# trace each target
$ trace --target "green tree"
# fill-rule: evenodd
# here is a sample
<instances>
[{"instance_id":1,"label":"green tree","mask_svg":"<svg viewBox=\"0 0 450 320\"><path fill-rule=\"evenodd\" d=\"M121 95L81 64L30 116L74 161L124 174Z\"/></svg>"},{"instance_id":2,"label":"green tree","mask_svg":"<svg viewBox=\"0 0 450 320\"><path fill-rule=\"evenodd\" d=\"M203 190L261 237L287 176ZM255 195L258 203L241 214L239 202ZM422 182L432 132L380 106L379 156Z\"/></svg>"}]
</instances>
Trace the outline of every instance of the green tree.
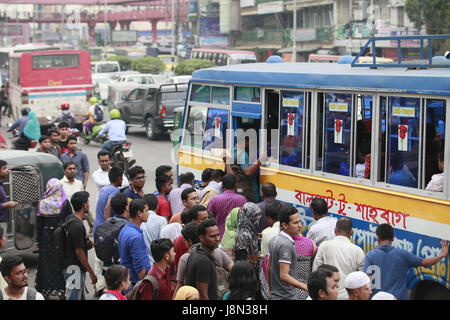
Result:
<instances>
[{"instance_id":1,"label":"green tree","mask_svg":"<svg viewBox=\"0 0 450 320\"><path fill-rule=\"evenodd\" d=\"M444 34L450 33L450 2L447 0L406 0L405 5L405 11L410 21L413 22L416 28L420 29L424 27L427 34L431 35ZM443 54L445 43L444 41L436 40L432 41L433 51L433 55Z\"/></svg>"},{"instance_id":2,"label":"green tree","mask_svg":"<svg viewBox=\"0 0 450 320\"><path fill-rule=\"evenodd\" d=\"M138 71L142 73L159 74L165 70L165 65L162 60L159 59L154 57L149 56L147 57L139 58L139 59L132 61L132 69Z\"/></svg>"},{"instance_id":3,"label":"green tree","mask_svg":"<svg viewBox=\"0 0 450 320\"><path fill-rule=\"evenodd\" d=\"M108 57L107 60L108 61L115 61L119 62L121 72L122 71L126 71L131 70L132 66L132 61L129 57L117 55L117 56Z\"/></svg>"},{"instance_id":4,"label":"green tree","mask_svg":"<svg viewBox=\"0 0 450 320\"><path fill-rule=\"evenodd\" d=\"M215 65L214 63L208 60L200 59L189 59L178 63L174 70L176 75L192 75L193 72L200 69L214 67Z\"/></svg>"}]
</instances>

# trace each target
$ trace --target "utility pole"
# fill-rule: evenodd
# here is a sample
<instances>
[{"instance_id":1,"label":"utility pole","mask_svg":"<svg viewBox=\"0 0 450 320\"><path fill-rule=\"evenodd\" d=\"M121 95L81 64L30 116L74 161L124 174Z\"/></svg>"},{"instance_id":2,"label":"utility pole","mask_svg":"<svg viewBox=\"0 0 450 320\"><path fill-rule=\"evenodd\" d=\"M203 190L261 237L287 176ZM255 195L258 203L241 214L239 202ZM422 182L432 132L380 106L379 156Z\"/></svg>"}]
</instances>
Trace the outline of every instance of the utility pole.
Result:
<instances>
[{"instance_id":1,"label":"utility pole","mask_svg":"<svg viewBox=\"0 0 450 320\"><path fill-rule=\"evenodd\" d=\"M107 0L105 0L104 5L104 57L106 61L107 53L107 41L108 43L107 37L108 39L106 32L107 34L107 29L106 31L107 25Z\"/></svg>"},{"instance_id":2,"label":"utility pole","mask_svg":"<svg viewBox=\"0 0 450 320\"><path fill-rule=\"evenodd\" d=\"M171 19L172 35L171 54L172 56L175 55L175 41L176 43L175 36L175 13L175 0L171 0L171 6L172 4L171 11Z\"/></svg>"},{"instance_id":3,"label":"utility pole","mask_svg":"<svg viewBox=\"0 0 450 320\"><path fill-rule=\"evenodd\" d=\"M291 60L294 64L296 61L296 56L297 52L296 47L296 38L297 20L297 13L296 0L294 0L293 17L293 32L292 41L293 45L292 52L292 60Z\"/></svg>"}]
</instances>

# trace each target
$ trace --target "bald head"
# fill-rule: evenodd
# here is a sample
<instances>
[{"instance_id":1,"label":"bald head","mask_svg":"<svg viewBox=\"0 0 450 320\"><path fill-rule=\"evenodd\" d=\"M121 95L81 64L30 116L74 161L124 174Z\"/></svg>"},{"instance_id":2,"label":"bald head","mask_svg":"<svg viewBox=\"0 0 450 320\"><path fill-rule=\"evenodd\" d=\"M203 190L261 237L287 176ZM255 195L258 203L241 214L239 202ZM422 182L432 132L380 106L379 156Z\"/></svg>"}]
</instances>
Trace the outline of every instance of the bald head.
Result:
<instances>
[{"instance_id":1,"label":"bald head","mask_svg":"<svg viewBox=\"0 0 450 320\"><path fill-rule=\"evenodd\" d=\"M336 235L350 237L352 233L352 222L350 218L346 217L341 217L336 223L335 231L336 229Z\"/></svg>"},{"instance_id":2,"label":"bald head","mask_svg":"<svg viewBox=\"0 0 450 320\"><path fill-rule=\"evenodd\" d=\"M268 182L268 183L263 184L262 189L261 187L263 198L264 199L271 198L275 198L277 195L277 193L275 185L272 183Z\"/></svg>"}]
</instances>

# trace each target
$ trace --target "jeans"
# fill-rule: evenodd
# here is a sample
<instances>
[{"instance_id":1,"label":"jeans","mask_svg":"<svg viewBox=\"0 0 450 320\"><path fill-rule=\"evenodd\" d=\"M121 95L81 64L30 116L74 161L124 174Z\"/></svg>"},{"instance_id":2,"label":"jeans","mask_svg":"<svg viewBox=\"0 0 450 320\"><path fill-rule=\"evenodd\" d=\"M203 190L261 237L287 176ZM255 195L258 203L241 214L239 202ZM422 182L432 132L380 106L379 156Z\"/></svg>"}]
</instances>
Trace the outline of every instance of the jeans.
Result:
<instances>
[{"instance_id":1,"label":"jeans","mask_svg":"<svg viewBox=\"0 0 450 320\"><path fill-rule=\"evenodd\" d=\"M80 267L76 265L72 265L67 267L67 268L63 270L64 275L64 279L66 283L66 300L85 300L85 296L84 291L85 287L86 273L81 271Z\"/></svg>"},{"instance_id":2,"label":"jeans","mask_svg":"<svg viewBox=\"0 0 450 320\"><path fill-rule=\"evenodd\" d=\"M114 146L118 144L126 142L127 141L110 141L106 142L102 147L102 150L106 151L111 152L113 147Z\"/></svg>"}]
</instances>

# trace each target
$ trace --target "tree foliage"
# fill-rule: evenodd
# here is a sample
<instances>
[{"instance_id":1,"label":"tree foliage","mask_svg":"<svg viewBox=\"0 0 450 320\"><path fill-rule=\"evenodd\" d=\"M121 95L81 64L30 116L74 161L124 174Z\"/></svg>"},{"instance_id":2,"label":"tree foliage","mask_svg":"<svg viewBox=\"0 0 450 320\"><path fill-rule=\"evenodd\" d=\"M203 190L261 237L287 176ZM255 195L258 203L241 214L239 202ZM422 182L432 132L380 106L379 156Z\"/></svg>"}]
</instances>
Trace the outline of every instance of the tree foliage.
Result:
<instances>
[{"instance_id":1,"label":"tree foliage","mask_svg":"<svg viewBox=\"0 0 450 320\"><path fill-rule=\"evenodd\" d=\"M126 71L131 70L132 66L132 61L129 57L117 55L117 56L108 57L107 60L108 61L115 61L119 62L121 72L122 71Z\"/></svg>"},{"instance_id":2,"label":"tree foliage","mask_svg":"<svg viewBox=\"0 0 450 320\"><path fill-rule=\"evenodd\" d=\"M208 60L200 59L188 59L190 60L185 60L178 63L174 70L176 75L192 75L193 72L200 69L214 67L215 65L214 63Z\"/></svg>"},{"instance_id":3,"label":"tree foliage","mask_svg":"<svg viewBox=\"0 0 450 320\"><path fill-rule=\"evenodd\" d=\"M149 56L147 57L139 58L139 59L132 61L132 69L138 71L142 73L159 74L165 70L165 65L163 61L159 59L154 57Z\"/></svg>"},{"instance_id":4,"label":"tree foliage","mask_svg":"<svg viewBox=\"0 0 450 320\"><path fill-rule=\"evenodd\" d=\"M410 21L414 23L415 27L419 29L425 26L425 30L428 35L446 34L450 33L450 2L447 0L406 0L405 5L405 11ZM433 47L433 55L442 54L444 47L444 41L438 41L434 40L432 43Z\"/></svg>"}]
</instances>

